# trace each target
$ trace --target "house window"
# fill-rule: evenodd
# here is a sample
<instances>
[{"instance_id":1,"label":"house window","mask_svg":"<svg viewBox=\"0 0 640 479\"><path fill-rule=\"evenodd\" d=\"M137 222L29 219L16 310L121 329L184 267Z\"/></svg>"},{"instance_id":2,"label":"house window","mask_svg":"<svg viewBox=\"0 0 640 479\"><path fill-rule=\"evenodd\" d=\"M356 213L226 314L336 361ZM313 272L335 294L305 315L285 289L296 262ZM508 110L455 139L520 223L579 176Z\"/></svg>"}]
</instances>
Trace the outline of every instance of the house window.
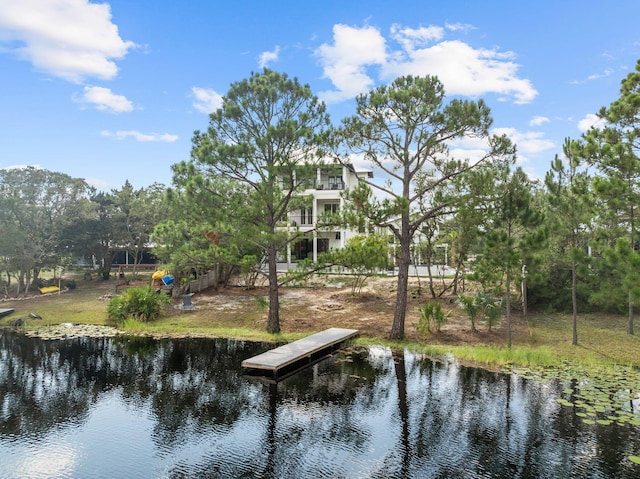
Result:
<instances>
[{"instance_id":1,"label":"house window","mask_svg":"<svg viewBox=\"0 0 640 479\"><path fill-rule=\"evenodd\" d=\"M328 252L330 248L329 247L329 239L327 238L318 238L317 241L317 252L320 253Z\"/></svg>"},{"instance_id":2,"label":"house window","mask_svg":"<svg viewBox=\"0 0 640 479\"><path fill-rule=\"evenodd\" d=\"M327 214L337 214L339 210L339 204L337 203L333 203L331 204L325 204L324 207L324 212Z\"/></svg>"},{"instance_id":3,"label":"house window","mask_svg":"<svg viewBox=\"0 0 640 479\"><path fill-rule=\"evenodd\" d=\"M309 225L313 224L313 208L301 208L301 224L309 224Z\"/></svg>"},{"instance_id":4,"label":"house window","mask_svg":"<svg viewBox=\"0 0 640 479\"><path fill-rule=\"evenodd\" d=\"M329 176L329 189L334 190L343 189L343 185L342 178L341 176Z\"/></svg>"},{"instance_id":5,"label":"house window","mask_svg":"<svg viewBox=\"0 0 640 479\"><path fill-rule=\"evenodd\" d=\"M312 258L313 254L313 242L306 238L304 238L297 242L293 246L293 252L292 250L293 255L296 260L303 260L306 258Z\"/></svg>"}]
</instances>

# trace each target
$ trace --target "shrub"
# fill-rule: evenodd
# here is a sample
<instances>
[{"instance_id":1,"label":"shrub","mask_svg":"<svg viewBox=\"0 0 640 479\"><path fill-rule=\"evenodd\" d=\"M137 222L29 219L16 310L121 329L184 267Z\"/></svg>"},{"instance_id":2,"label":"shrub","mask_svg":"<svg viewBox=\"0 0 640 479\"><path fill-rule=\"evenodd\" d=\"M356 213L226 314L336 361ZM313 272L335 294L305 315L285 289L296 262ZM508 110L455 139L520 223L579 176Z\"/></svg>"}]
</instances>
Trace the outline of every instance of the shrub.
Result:
<instances>
[{"instance_id":1,"label":"shrub","mask_svg":"<svg viewBox=\"0 0 640 479\"><path fill-rule=\"evenodd\" d=\"M487 320L488 325L488 329L490 332L497 321L503 314L504 300L499 300L492 296L488 295L484 295L482 298L482 302L484 309L484 314Z\"/></svg>"},{"instance_id":2,"label":"shrub","mask_svg":"<svg viewBox=\"0 0 640 479\"><path fill-rule=\"evenodd\" d=\"M475 297L462 294L458 295L458 304L460 308L464 310L469 318L471 323L471 327L472 331L476 331L475 321L481 309L482 305L482 297L479 292Z\"/></svg>"},{"instance_id":3,"label":"shrub","mask_svg":"<svg viewBox=\"0 0 640 479\"><path fill-rule=\"evenodd\" d=\"M169 297L161 293L157 293L149 286L142 286L127 289L119 296L112 298L109 302L107 309L107 313L109 318L117 323L123 323L128 319L132 318L141 321L151 321L157 318L163 310L163 306L171 302Z\"/></svg>"},{"instance_id":4,"label":"shrub","mask_svg":"<svg viewBox=\"0 0 640 479\"><path fill-rule=\"evenodd\" d=\"M441 328L446 322L448 319L450 313L445 313L440 303L435 301L430 301L419 307L420 314L418 326L418 331L422 334L429 334L431 331L431 325L435 324L436 332L440 332Z\"/></svg>"},{"instance_id":5,"label":"shrub","mask_svg":"<svg viewBox=\"0 0 640 479\"><path fill-rule=\"evenodd\" d=\"M420 313L418 323L417 329L419 333L426 335L431 332L431 321L433 314L433 308L432 303L428 303L418 307L419 313Z\"/></svg>"}]
</instances>

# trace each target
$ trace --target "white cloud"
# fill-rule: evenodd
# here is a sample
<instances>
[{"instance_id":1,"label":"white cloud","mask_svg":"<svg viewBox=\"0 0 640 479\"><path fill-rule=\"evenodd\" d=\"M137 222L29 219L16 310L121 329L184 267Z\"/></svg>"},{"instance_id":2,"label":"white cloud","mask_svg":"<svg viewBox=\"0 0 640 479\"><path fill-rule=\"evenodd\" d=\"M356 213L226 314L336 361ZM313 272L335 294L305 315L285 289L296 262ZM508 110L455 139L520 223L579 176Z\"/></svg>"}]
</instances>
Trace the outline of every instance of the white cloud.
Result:
<instances>
[{"instance_id":1,"label":"white cloud","mask_svg":"<svg viewBox=\"0 0 640 479\"><path fill-rule=\"evenodd\" d=\"M391 28L391 37L403 46L404 50L408 52L414 51L416 47L424 46L434 41L439 40L444 36L444 29L438 26L422 27L414 29L394 24Z\"/></svg>"},{"instance_id":2,"label":"white cloud","mask_svg":"<svg viewBox=\"0 0 640 479\"><path fill-rule=\"evenodd\" d=\"M532 126L540 126L546 123L550 122L550 120L548 117L540 116L535 116L530 120L529 125Z\"/></svg>"},{"instance_id":3,"label":"white cloud","mask_svg":"<svg viewBox=\"0 0 640 479\"><path fill-rule=\"evenodd\" d=\"M586 79L580 80L574 80L569 83L573 84L582 84L587 82L592 81L611 76L614 72L614 70L610 68L606 68L602 73L598 73L589 75Z\"/></svg>"},{"instance_id":4,"label":"white cloud","mask_svg":"<svg viewBox=\"0 0 640 479\"><path fill-rule=\"evenodd\" d=\"M476 49L459 40L446 40L430 47L405 52L401 55L396 55L393 61L383 67L383 78L392 79L399 76L411 74L417 76L436 75L443 84L447 95L480 96L489 93L495 93L510 98L517 104L530 103L538 93L527 79L517 78L518 65L511 61L514 57L513 52L499 52L495 50Z\"/></svg>"},{"instance_id":5,"label":"white cloud","mask_svg":"<svg viewBox=\"0 0 640 479\"><path fill-rule=\"evenodd\" d=\"M223 101L223 97L214 90L196 87L192 87L192 94L195 99L193 103L194 108L202 113L209 114L222 107Z\"/></svg>"},{"instance_id":6,"label":"white cloud","mask_svg":"<svg viewBox=\"0 0 640 479\"><path fill-rule=\"evenodd\" d=\"M457 148L450 148L449 153L449 157L464 160L468 160L470 164L474 165L487 156L488 149L479 149Z\"/></svg>"},{"instance_id":7,"label":"white cloud","mask_svg":"<svg viewBox=\"0 0 640 479\"><path fill-rule=\"evenodd\" d=\"M112 185L107 182L107 181L100 179L89 177L85 178L84 179L84 180L87 184L96 188L97 189L106 189L111 187Z\"/></svg>"},{"instance_id":8,"label":"white cloud","mask_svg":"<svg viewBox=\"0 0 640 479\"><path fill-rule=\"evenodd\" d=\"M577 125L579 130L582 132L587 132L591 128L603 128L606 124L606 120L599 117L595 114L587 114L583 119L579 121Z\"/></svg>"},{"instance_id":9,"label":"white cloud","mask_svg":"<svg viewBox=\"0 0 640 479\"><path fill-rule=\"evenodd\" d=\"M329 78L337 90L322 92L319 96L329 103L342 101L354 97L374 86L374 81L365 71L366 65L378 65L386 63L386 42L377 28L366 26L360 29L339 24L333 26L334 41L333 45L323 44L315 51L324 70L324 77Z\"/></svg>"},{"instance_id":10,"label":"white cloud","mask_svg":"<svg viewBox=\"0 0 640 479\"><path fill-rule=\"evenodd\" d=\"M475 29L476 28L472 25L468 24L455 23L451 24L452 23L446 23L445 26L446 29L452 31L461 31L465 33Z\"/></svg>"},{"instance_id":11,"label":"white cloud","mask_svg":"<svg viewBox=\"0 0 640 479\"><path fill-rule=\"evenodd\" d=\"M471 135L457 138L447 144L449 151L448 157L464 160L469 160L470 164L475 164L486 156L490 148L489 139L486 137Z\"/></svg>"},{"instance_id":12,"label":"white cloud","mask_svg":"<svg viewBox=\"0 0 640 479\"><path fill-rule=\"evenodd\" d=\"M267 67L271 63L277 61L279 58L280 47L276 45L274 51L266 51L262 53L259 57L259 68L261 69Z\"/></svg>"},{"instance_id":13,"label":"white cloud","mask_svg":"<svg viewBox=\"0 0 640 479\"><path fill-rule=\"evenodd\" d=\"M496 128L490 132L496 135L505 135L517 146L517 162L521 164L529 162L529 157L555 148L556 144L551 140L545 139L543 133L539 132L521 132L513 128Z\"/></svg>"},{"instance_id":14,"label":"white cloud","mask_svg":"<svg viewBox=\"0 0 640 479\"><path fill-rule=\"evenodd\" d=\"M114 138L118 140L123 140L129 138L133 138L139 142L166 142L170 143L178 140L178 136L169 134L162 134L154 133L146 134L133 130L118 131L114 132L108 131L101 131L101 136Z\"/></svg>"},{"instance_id":15,"label":"white cloud","mask_svg":"<svg viewBox=\"0 0 640 479\"><path fill-rule=\"evenodd\" d=\"M93 86L84 86L84 95L74 97L74 101L81 103L86 103L94 105L97 110L115 113L129 112L133 110L133 104L124 96L115 94L108 88Z\"/></svg>"},{"instance_id":16,"label":"white cloud","mask_svg":"<svg viewBox=\"0 0 640 479\"><path fill-rule=\"evenodd\" d=\"M87 77L94 77L102 79L113 79L119 70L114 61L123 58L135 44L120 37L117 26L111 22L110 5L91 3L87 0L2 0L0 4L0 43L4 44L5 49L14 53L20 58L31 63L39 71L79 84Z\"/></svg>"},{"instance_id":17,"label":"white cloud","mask_svg":"<svg viewBox=\"0 0 640 479\"><path fill-rule=\"evenodd\" d=\"M374 164L370 160L366 159L363 153L350 153L346 156L348 157L348 162L353 166L356 171L372 171L374 168Z\"/></svg>"},{"instance_id":18,"label":"white cloud","mask_svg":"<svg viewBox=\"0 0 640 479\"><path fill-rule=\"evenodd\" d=\"M378 67L378 81L390 81L397 77L410 74L415 76L434 75L440 79L449 95L479 96L489 93L501 95L503 100L510 100L517 104L529 103L539 94L528 80L518 76L519 65L514 63L515 53L475 48L459 40L443 40L446 31L452 32L463 31L470 26L448 25L444 28L433 26L414 29L395 25L391 28L390 37L400 46L396 50L390 49L385 38L377 28L369 26L358 28L339 24L334 26L333 45L323 44L315 51L324 70L324 76L332 81L336 89L319 95L328 102L336 102L351 98L370 89L376 83L367 67Z\"/></svg>"},{"instance_id":19,"label":"white cloud","mask_svg":"<svg viewBox=\"0 0 640 479\"><path fill-rule=\"evenodd\" d=\"M588 77L588 80L597 80L595 79L605 78L611 75L614 71L614 70L610 68L606 68L602 73L597 74L593 74Z\"/></svg>"}]
</instances>

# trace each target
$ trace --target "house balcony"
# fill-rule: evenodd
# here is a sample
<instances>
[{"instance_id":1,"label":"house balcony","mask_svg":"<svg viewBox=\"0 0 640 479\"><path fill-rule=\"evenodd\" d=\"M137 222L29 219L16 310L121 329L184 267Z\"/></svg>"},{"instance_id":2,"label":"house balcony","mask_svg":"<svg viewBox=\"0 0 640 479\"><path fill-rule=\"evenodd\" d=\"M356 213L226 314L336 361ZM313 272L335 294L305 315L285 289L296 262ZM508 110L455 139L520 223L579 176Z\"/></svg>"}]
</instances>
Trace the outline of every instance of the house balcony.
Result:
<instances>
[{"instance_id":1,"label":"house balcony","mask_svg":"<svg viewBox=\"0 0 640 479\"><path fill-rule=\"evenodd\" d=\"M331 183L323 181L324 182L320 182L316 183L315 188L317 190L344 190L345 188L345 184L341 181L337 182L333 182Z\"/></svg>"},{"instance_id":2,"label":"house balcony","mask_svg":"<svg viewBox=\"0 0 640 479\"><path fill-rule=\"evenodd\" d=\"M310 221L308 217L299 215L290 215L288 223L283 221L282 224L278 224L278 226L284 226L299 227L304 229L306 227L310 228L314 226L313 221Z\"/></svg>"}]
</instances>

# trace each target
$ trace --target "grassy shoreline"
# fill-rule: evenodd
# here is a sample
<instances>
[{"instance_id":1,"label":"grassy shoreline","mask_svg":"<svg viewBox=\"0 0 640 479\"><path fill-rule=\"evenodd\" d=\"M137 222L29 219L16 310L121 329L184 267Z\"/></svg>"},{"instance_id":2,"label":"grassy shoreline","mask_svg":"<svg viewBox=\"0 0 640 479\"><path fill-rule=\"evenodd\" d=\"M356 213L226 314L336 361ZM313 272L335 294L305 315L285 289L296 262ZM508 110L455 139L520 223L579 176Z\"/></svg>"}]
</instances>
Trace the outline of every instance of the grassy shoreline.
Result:
<instances>
[{"instance_id":1,"label":"grassy shoreline","mask_svg":"<svg viewBox=\"0 0 640 479\"><path fill-rule=\"evenodd\" d=\"M403 349L441 359L454 358L460 362L490 369L504 369L512 367L556 368L567 362L585 367L614 368L623 367L640 369L640 338L626 334L626 317L607 315L585 314L579 316L579 345L571 346L571 316L561 314L532 314L519 328L524 331L515 338L512 349L508 349L502 344L495 344L495 334L491 343L483 343L483 337L475 338L472 343L449 337L445 342L444 335L432 334L416 340L415 336L404 341L390 341L386 334L362 335L354 341L356 345L387 347L394 350ZM314 331L312 326L296 331L273 335L267 333L264 328L264 313L256 302L253 311L237 316L216 314L214 319L210 314L178 311L150 323L127 321L121 329L127 334L163 337L222 337L240 340L271 342L286 342L298 339ZM42 316L42 320L28 320L24 327L28 329L67 322L78 324L112 325L105 314L109 297L116 293L116 282L84 282L76 289L58 294L43 295L27 299L3 301L1 307L15 308L16 312L0 319L0 327L6 327L16 318L25 317L32 312ZM338 318L335 326L340 326Z\"/></svg>"}]
</instances>

